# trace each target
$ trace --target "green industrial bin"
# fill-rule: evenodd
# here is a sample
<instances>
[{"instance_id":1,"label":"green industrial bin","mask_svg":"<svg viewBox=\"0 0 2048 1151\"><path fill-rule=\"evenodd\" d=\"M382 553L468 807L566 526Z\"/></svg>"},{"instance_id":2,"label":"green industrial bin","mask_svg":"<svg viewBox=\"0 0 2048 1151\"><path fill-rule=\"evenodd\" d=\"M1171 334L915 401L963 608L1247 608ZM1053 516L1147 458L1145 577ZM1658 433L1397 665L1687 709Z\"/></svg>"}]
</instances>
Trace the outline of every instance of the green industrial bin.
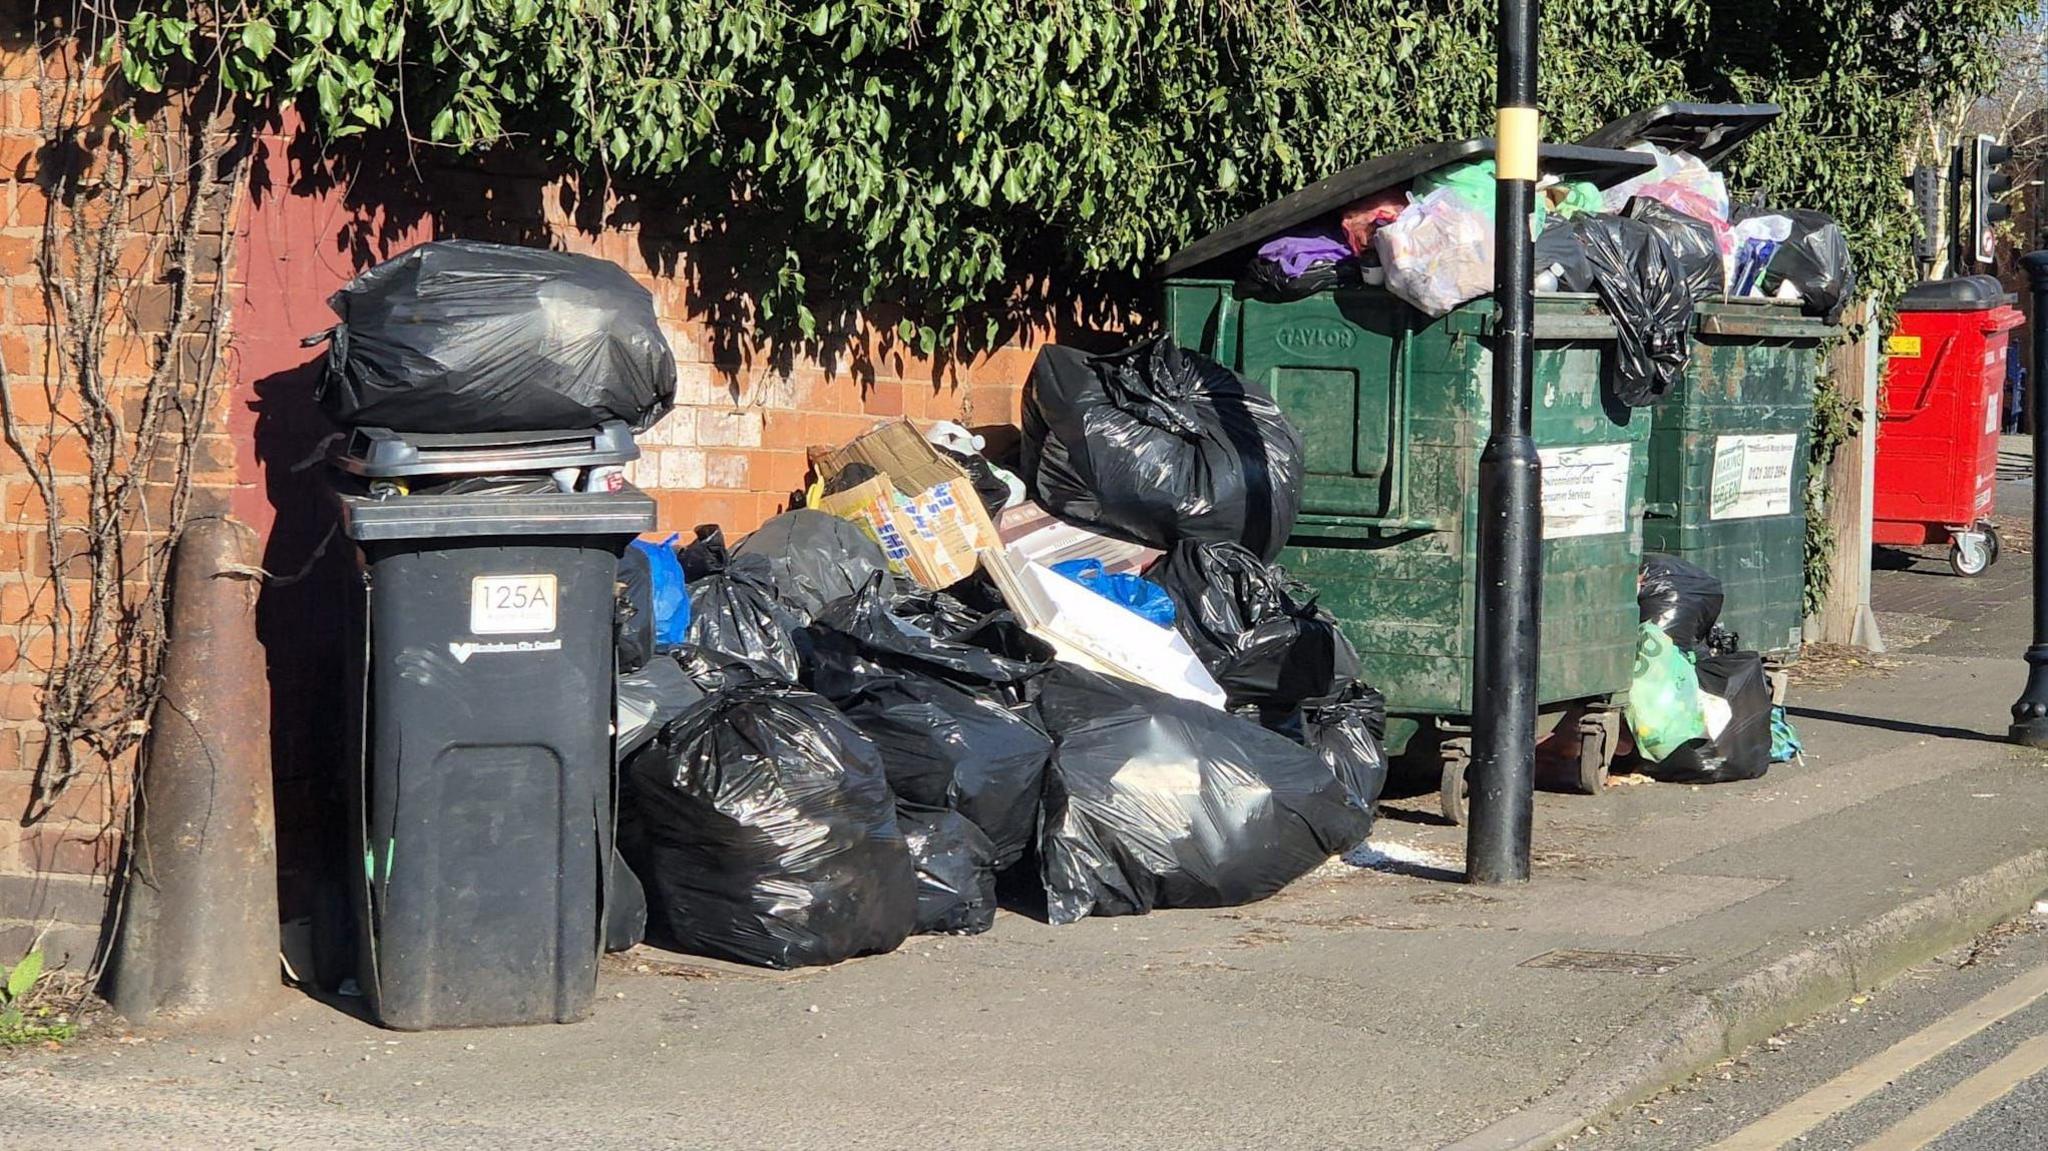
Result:
<instances>
[{"instance_id":1,"label":"green industrial bin","mask_svg":"<svg viewBox=\"0 0 2048 1151\"><path fill-rule=\"evenodd\" d=\"M1357 647L1369 679L1388 698L1388 751L1439 770L1446 816L1461 819L1472 700L1479 459L1488 432L1494 303L1482 298L1434 320L1379 288L1344 289L1286 303L1240 298L1229 281L1180 278L1166 284L1166 321L1177 343L1208 351L1269 388L1304 436L1305 466L1302 512L1281 562L1315 589ZM1579 786L1591 793L1603 778L1618 735L1617 705L1632 679L1650 412L1620 406L1604 383L1615 340L1615 324L1591 295L1548 294L1537 297L1533 433L1544 460L1545 544L1538 691L1552 724L1569 710L1581 726Z\"/></svg>"},{"instance_id":2,"label":"green industrial bin","mask_svg":"<svg viewBox=\"0 0 2048 1151\"><path fill-rule=\"evenodd\" d=\"M1798 304L1734 301L1697 304L1688 365L1680 382L1655 405L1643 539L1646 551L1671 553L1720 578L1726 594L1720 620L1744 645L1779 663L1797 657L1803 626L1808 438L1820 347L1835 331L1822 319L1802 315Z\"/></svg>"},{"instance_id":3,"label":"green industrial bin","mask_svg":"<svg viewBox=\"0 0 2048 1151\"><path fill-rule=\"evenodd\" d=\"M1344 287L1286 301L1242 291L1236 279L1255 245L1445 165L1490 158L1493 141L1480 139L1423 146L1367 161L1274 202L1193 243L1164 262L1166 325L1177 342L1208 354L1269 388L1304 437L1305 471L1301 514L1281 562L1315 589L1359 651L1367 678L1387 696L1389 753L1438 771L1445 816L1462 822L1472 700L1478 533L1478 465L1488 432L1495 304L1480 298L1434 320L1378 286ZM1621 406L1607 385L1616 338L1615 324L1593 295L1538 294L1532 432L1543 455L1545 532L1538 693L1546 728L1569 716L1580 726L1578 788L1597 792L1618 742L1619 711L1633 675L1650 412ZM1649 156L1610 149L1546 143L1539 157L1546 173L1607 186L1651 167Z\"/></svg>"},{"instance_id":4,"label":"green industrial bin","mask_svg":"<svg viewBox=\"0 0 2048 1151\"><path fill-rule=\"evenodd\" d=\"M1820 348L1836 331L1822 319L1804 315L1798 303L1746 299L1702 302L1695 308L1688 365L1681 381L1656 404L1644 536L1645 550L1673 554L1719 577L1725 594L1720 623L1776 664L1794 658L1800 648L1804 611L1806 453ZM1783 113L1777 105L1671 103L1616 120L1580 141L1589 146L1629 148L1651 143L1715 166L1744 141Z\"/></svg>"}]
</instances>

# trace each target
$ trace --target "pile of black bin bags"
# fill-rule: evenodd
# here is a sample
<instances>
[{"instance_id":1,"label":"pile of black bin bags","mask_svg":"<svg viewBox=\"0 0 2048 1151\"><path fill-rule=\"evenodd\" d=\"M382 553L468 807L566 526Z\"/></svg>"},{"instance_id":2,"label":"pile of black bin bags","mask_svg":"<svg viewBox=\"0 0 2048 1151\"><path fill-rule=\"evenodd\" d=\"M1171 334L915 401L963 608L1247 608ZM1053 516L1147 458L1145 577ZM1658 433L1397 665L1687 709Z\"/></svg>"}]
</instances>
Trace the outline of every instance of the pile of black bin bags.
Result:
<instances>
[{"instance_id":1,"label":"pile of black bin bags","mask_svg":"<svg viewBox=\"0 0 2048 1151\"><path fill-rule=\"evenodd\" d=\"M1644 762L1644 771L1662 782L1697 784L1730 782L1758 778L1767 772L1772 756L1772 693L1760 653L1740 650L1740 638L1718 624L1725 596L1721 581L1706 570L1674 556L1652 553L1644 557L1639 578L1638 602L1640 622L1655 625L1692 664L1703 707L1706 735L1686 742L1662 760Z\"/></svg>"},{"instance_id":2,"label":"pile of black bin bags","mask_svg":"<svg viewBox=\"0 0 2048 1151\"><path fill-rule=\"evenodd\" d=\"M691 601L686 642L663 651L646 631L644 596L622 596L621 651L652 653L620 678L620 844L606 944L616 950L644 938L658 946L782 969L889 951L913 933L980 933L994 921L999 883L1009 904L1057 923L1164 908L1229 906L1263 898L1366 839L1385 774L1383 700L1361 680L1357 655L1307 589L1266 560L1294 519L1301 441L1270 401L1218 366L1166 345L1145 345L1104 366L1069 357L1060 366L1096 381L1123 446L1195 427L1193 439L1146 449L1183 482L1214 486L1200 498L1133 505L1097 488L1101 518L1172 547L1146 574L1175 601L1178 628L1229 696L1227 711L1054 660L981 576L936 593L893 577L878 546L849 523L810 509L782 514L731 547L709 526L676 549ZM1107 469L1078 457L1114 450L1079 439L1058 456L1071 483L1095 483ZM1151 401L1159 372L1173 380Z\"/></svg>"}]
</instances>

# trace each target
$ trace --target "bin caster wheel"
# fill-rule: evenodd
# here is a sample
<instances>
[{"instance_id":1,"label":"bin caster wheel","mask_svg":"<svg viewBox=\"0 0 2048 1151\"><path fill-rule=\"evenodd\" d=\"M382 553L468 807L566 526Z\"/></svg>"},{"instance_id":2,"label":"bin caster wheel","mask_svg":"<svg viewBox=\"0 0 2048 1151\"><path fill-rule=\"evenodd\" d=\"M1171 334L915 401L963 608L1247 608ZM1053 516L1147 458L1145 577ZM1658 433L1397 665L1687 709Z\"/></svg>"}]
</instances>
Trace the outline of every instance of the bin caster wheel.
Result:
<instances>
[{"instance_id":1,"label":"bin caster wheel","mask_svg":"<svg viewBox=\"0 0 2048 1151\"><path fill-rule=\"evenodd\" d=\"M1984 529L1988 548L1988 557L1986 567L1997 564L2001 554L2001 539L1997 528L1987 524Z\"/></svg>"},{"instance_id":2,"label":"bin caster wheel","mask_svg":"<svg viewBox=\"0 0 2048 1151\"><path fill-rule=\"evenodd\" d=\"M1471 743L1469 735L1444 740L1440 749L1441 774L1440 779L1440 812L1451 825L1463 826L1467 821L1468 809L1467 770L1470 763Z\"/></svg>"},{"instance_id":3,"label":"bin caster wheel","mask_svg":"<svg viewBox=\"0 0 2048 1151\"><path fill-rule=\"evenodd\" d=\"M1619 741L1619 714L1611 710L1594 710L1582 715L1579 723L1580 747L1575 790L1581 794L1599 795L1605 786L1615 750Z\"/></svg>"},{"instance_id":4,"label":"bin caster wheel","mask_svg":"<svg viewBox=\"0 0 2048 1151\"><path fill-rule=\"evenodd\" d=\"M1996 553L1994 544L1990 543L1987 533L1975 531L1957 533L1953 536L1949 556L1949 564L1955 575L1966 578L1979 576L1989 567Z\"/></svg>"}]
</instances>

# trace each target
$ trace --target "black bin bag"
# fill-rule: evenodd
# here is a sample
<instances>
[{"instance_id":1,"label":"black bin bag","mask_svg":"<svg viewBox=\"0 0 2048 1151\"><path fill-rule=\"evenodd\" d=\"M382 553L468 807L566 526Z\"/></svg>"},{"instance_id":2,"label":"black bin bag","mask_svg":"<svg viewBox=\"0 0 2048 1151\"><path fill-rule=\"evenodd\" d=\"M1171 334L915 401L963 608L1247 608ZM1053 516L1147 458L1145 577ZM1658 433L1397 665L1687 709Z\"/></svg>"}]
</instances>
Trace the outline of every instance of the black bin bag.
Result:
<instances>
[{"instance_id":1,"label":"black bin bag","mask_svg":"<svg viewBox=\"0 0 2048 1151\"><path fill-rule=\"evenodd\" d=\"M1845 234L1835 220L1824 212L1811 210L1738 207L1731 213L1734 222L1762 216L1783 216L1793 223L1789 239L1778 245L1761 277L1760 286L1764 296L1775 296L1786 282L1790 282L1800 295L1805 313L1823 317L1829 324L1838 323L1847 304L1854 296L1857 280Z\"/></svg>"},{"instance_id":2,"label":"black bin bag","mask_svg":"<svg viewBox=\"0 0 2048 1151\"><path fill-rule=\"evenodd\" d=\"M772 562L759 555L751 557L735 557L724 570L688 584L692 616L687 635L688 643L725 656L741 658L774 669L785 681L794 682L799 678L799 660L794 635L809 622L806 613L781 598L774 588Z\"/></svg>"},{"instance_id":3,"label":"black bin bag","mask_svg":"<svg viewBox=\"0 0 2048 1151\"><path fill-rule=\"evenodd\" d=\"M1335 702L1359 679L1360 665L1356 652L1331 615L1317 606L1309 589L1282 570L1236 544L1184 540L1148 569L1145 577L1165 589L1176 605L1175 625L1235 706L1255 705L1264 710L1286 711L1302 705Z\"/></svg>"},{"instance_id":4,"label":"black bin bag","mask_svg":"<svg viewBox=\"0 0 2048 1151\"><path fill-rule=\"evenodd\" d=\"M1648 223L1624 217L1582 216L1569 222L1593 273L1593 287L1617 325L1613 388L1617 399L1629 407L1647 406L1668 392L1681 376L1689 358L1694 295L1683 268L1666 239Z\"/></svg>"},{"instance_id":5,"label":"black bin bag","mask_svg":"<svg viewBox=\"0 0 2048 1151\"><path fill-rule=\"evenodd\" d=\"M1726 269L1712 225L1677 210L1651 197L1636 197L1629 201L1626 210L1627 216L1651 227L1665 240L1683 277L1688 291L1696 302L1725 294Z\"/></svg>"},{"instance_id":6,"label":"black bin bag","mask_svg":"<svg viewBox=\"0 0 2048 1151\"><path fill-rule=\"evenodd\" d=\"M829 604L855 594L877 574L887 572L887 560L879 545L851 521L812 509L798 509L775 516L731 548L730 557L759 556L768 562L768 581L780 598L814 617Z\"/></svg>"},{"instance_id":7,"label":"black bin bag","mask_svg":"<svg viewBox=\"0 0 2048 1151\"><path fill-rule=\"evenodd\" d=\"M1302 439L1265 389L1212 360L1159 338L1110 355L1093 356L1062 346L1043 347L1025 384L1021 473L1037 500L1053 514L1163 549L1182 539L1236 542L1269 559L1285 544L1299 510L1303 467Z\"/></svg>"},{"instance_id":8,"label":"black bin bag","mask_svg":"<svg viewBox=\"0 0 2048 1151\"><path fill-rule=\"evenodd\" d=\"M1316 755L1290 739L1211 707L1066 665L1056 665L1042 678L1039 708L1056 742L1045 795L1039 860L1050 922L1065 925L1091 915L1140 915L1155 908L1232 906L1266 898L1330 858L1363 842L1372 819Z\"/></svg>"},{"instance_id":9,"label":"black bin bag","mask_svg":"<svg viewBox=\"0 0 2048 1151\"><path fill-rule=\"evenodd\" d=\"M640 671L653 655L656 642L656 613L654 603L652 570L646 552L639 548L628 546L619 560L614 626L616 655L619 672L628 674Z\"/></svg>"},{"instance_id":10,"label":"black bin bag","mask_svg":"<svg viewBox=\"0 0 2048 1151\"><path fill-rule=\"evenodd\" d=\"M626 766L619 836L620 848L646 889L649 942L664 947L777 969L829 964L855 956L894 950L916 926L917 885L907 844L896 820L895 806L874 747L822 698L791 685L757 681L728 688L673 722Z\"/></svg>"},{"instance_id":11,"label":"black bin bag","mask_svg":"<svg viewBox=\"0 0 2048 1151\"><path fill-rule=\"evenodd\" d=\"M1644 771L1662 782L1708 784L1761 778L1769 769L1771 748L1771 691L1760 654L1751 651L1699 658L1696 669L1709 737L1686 743L1662 761L1645 765Z\"/></svg>"},{"instance_id":12,"label":"black bin bag","mask_svg":"<svg viewBox=\"0 0 2048 1151\"><path fill-rule=\"evenodd\" d=\"M1052 743L1023 699L1024 686L1043 667L935 636L889 613L885 581L879 577L859 595L837 604L803 635L805 682L839 708L878 748L891 788L904 802L959 812L989 838L995 867L1007 868L1022 857L1034 839L1040 794Z\"/></svg>"},{"instance_id":13,"label":"black bin bag","mask_svg":"<svg viewBox=\"0 0 2048 1151\"><path fill-rule=\"evenodd\" d=\"M658 323L651 294L618 266L602 259L547 250L458 240L425 243L358 275L328 300L341 322L330 331L326 370L318 397L327 415L340 426L374 426L421 433L476 433L581 429L618 419L644 431L672 407L677 376L673 355Z\"/></svg>"},{"instance_id":14,"label":"black bin bag","mask_svg":"<svg viewBox=\"0 0 2048 1151\"><path fill-rule=\"evenodd\" d=\"M1385 726L1385 702L1382 693L1359 683L1341 701L1304 712L1303 720L1304 743L1341 783L1356 805L1371 814L1377 814L1377 802L1387 781L1389 769L1382 744Z\"/></svg>"},{"instance_id":15,"label":"black bin bag","mask_svg":"<svg viewBox=\"0 0 2048 1151\"><path fill-rule=\"evenodd\" d=\"M1641 564L1638 590L1639 622L1656 624L1680 649L1695 650L1706 642L1719 617L1724 603L1724 589L1720 580L1702 568L1669 554L1646 553Z\"/></svg>"},{"instance_id":16,"label":"black bin bag","mask_svg":"<svg viewBox=\"0 0 2048 1151\"><path fill-rule=\"evenodd\" d=\"M991 928L997 908L996 871L993 846L974 824L957 812L898 803L898 821L904 833L917 877L916 934L979 934Z\"/></svg>"}]
</instances>

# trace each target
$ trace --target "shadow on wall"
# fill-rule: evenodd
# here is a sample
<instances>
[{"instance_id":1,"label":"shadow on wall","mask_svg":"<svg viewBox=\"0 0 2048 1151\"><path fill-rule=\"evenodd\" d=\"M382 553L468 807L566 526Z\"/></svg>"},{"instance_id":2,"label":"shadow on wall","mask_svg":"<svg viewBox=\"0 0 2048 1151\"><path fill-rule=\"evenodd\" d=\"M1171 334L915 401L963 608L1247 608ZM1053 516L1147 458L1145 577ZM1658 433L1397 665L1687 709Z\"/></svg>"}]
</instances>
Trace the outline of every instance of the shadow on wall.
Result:
<instances>
[{"instance_id":1,"label":"shadow on wall","mask_svg":"<svg viewBox=\"0 0 2048 1151\"><path fill-rule=\"evenodd\" d=\"M929 380L933 395L965 385L963 350L923 361L894 333L899 314L880 308L862 323L841 307L813 338L758 325L754 302L773 274L750 255L765 235L781 240L795 230L785 218L735 205L728 196L681 195L668 188L609 187L510 153L465 161L359 140L326 154L305 134L289 138L274 124L251 168L253 217L271 232L269 258L301 263L270 278L291 301L251 297L248 319L263 350L239 394L253 416L253 446L263 501L273 514L262 563L272 575L259 598L257 627L269 662L281 909L287 923L310 923L311 938L288 948L297 964L311 943L318 984L331 989L353 971L346 895L347 835L335 813L346 811L349 644L347 598L358 593L350 543L341 534L321 463L334 433L316 402L324 351L311 347L298 359L295 342L332 320L318 301L341 280L430 236L593 251L678 287L664 302L704 335L707 355L738 399L744 380L765 369L818 365L869 392L879 380ZM996 344L1053 339L1103 351L1124 344L1134 289L1031 274L1006 304L969 319L966 329L985 332L988 318L997 320Z\"/></svg>"},{"instance_id":2,"label":"shadow on wall","mask_svg":"<svg viewBox=\"0 0 2048 1151\"><path fill-rule=\"evenodd\" d=\"M1005 301L966 314L959 329L975 336L923 358L897 333L903 310L882 305L861 311L833 299L829 284L848 283L854 254L820 246L809 279L828 288L811 304L818 321L814 337L803 337L793 324L761 320L757 302L773 285L777 268L760 257L764 249L808 234L799 215L736 201L722 185L714 192L690 191L687 180L648 186L616 182L507 151L465 160L369 141L325 157L303 136L293 145L293 195L339 195L348 215L333 242L361 268L376 262L375 254L425 224L436 238L464 238L530 246L593 249L639 273L679 284L680 319L702 326L709 339L708 357L735 388L748 373L817 364L831 374L849 376L865 390L881 379L928 379L935 393L964 382L964 368L980 352L1005 345L1062 342L1101 352L1121 347L1144 320L1138 305L1149 289L1125 275L1062 273L1053 247L1012 259L1019 272Z\"/></svg>"}]
</instances>

